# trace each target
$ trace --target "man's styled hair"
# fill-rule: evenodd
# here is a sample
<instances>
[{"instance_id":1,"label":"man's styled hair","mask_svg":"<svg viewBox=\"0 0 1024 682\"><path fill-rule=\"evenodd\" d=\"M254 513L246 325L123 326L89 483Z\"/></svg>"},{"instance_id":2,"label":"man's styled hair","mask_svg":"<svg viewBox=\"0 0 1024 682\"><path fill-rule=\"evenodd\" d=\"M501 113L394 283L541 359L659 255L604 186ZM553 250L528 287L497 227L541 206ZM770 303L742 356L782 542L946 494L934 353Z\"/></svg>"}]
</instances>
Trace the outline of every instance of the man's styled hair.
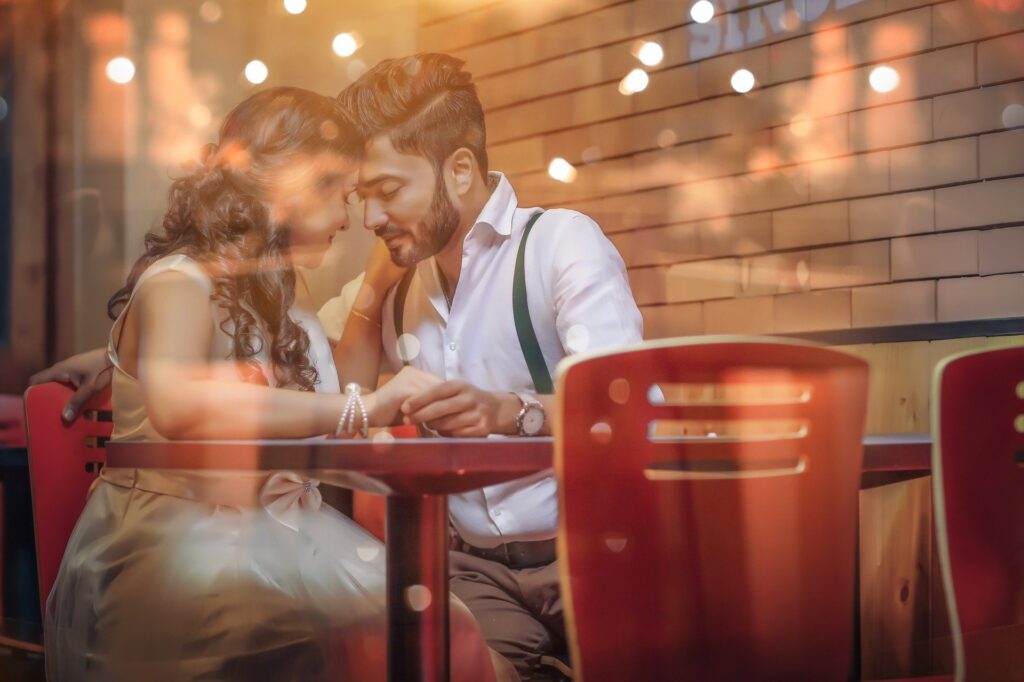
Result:
<instances>
[{"instance_id":1,"label":"man's styled hair","mask_svg":"<svg viewBox=\"0 0 1024 682\"><path fill-rule=\"evenodd\" d=\"M394 148L401 153L413 153L425 157L439 170L444 161L460 147L472 151L485 177L488 170L484 116L471 74L463 70L464 62L447 54L428 53L381 61L339 94L338 99L346 113L365 142L380 134L387 133Z\"/></svg>"}]
</instances>

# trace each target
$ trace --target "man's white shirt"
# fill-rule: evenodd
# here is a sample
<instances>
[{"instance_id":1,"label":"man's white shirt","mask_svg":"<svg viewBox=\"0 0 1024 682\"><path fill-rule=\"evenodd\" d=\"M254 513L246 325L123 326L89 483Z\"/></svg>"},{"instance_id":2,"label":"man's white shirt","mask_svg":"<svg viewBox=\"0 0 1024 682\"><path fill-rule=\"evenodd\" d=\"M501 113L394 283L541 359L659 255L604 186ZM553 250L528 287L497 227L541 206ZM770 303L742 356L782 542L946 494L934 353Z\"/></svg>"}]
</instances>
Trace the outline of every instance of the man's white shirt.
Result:
<instances>
[{"instance_id":1,"label":"man's white shirt","mask_svg":"<svg viewBox=\"0 0 1024 682\"><path fill-rule=\"evenodd\" d=\"M450 311L439 280L434 258L419 263L405 300L403 349L410 364L447 380L462 380L489 392L536 392L515 329L512 300L514 266L526 223L538 209L520 208L512 186L501 173L490 174L498 183L463 243L462 267ZM630 290L622 257L592 219L570 209L547 209L531 230L525 254L526 287L531 319L548 370L554 378L557 363L567 355L639 342L642 338L642 320ZM506 542L550 539L556 535L558 514L556 482L550 469L525 478L449 497L451 519L465 542L487 549ZM332 341L338 341L362 277L346 285L340 296L325 303L319 316ZM386 360L395 371L401 367L394 321L394 290L384 302L382 335Z\"/></svg>"}]
</instances>

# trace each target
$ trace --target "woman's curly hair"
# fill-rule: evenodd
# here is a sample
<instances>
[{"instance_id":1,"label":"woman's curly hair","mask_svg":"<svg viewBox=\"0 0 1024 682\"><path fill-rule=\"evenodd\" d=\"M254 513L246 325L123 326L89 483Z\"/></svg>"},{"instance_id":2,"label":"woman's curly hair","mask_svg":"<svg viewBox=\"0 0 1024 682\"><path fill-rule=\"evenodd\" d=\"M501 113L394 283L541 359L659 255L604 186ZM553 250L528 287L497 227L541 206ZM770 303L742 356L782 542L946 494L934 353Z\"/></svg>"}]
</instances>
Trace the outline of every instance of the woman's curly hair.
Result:
<instances>
[{"instance_id":1,"label":"woman's curly hair","mask_svg":"<svg viewBox=\"0 0 1024 682\"><path fill-rule=\"evenodd\" d=\"M355 157L360 147L336 100L299 88L279 87L258 92L234 108L226 117L219 132L219 143L204 146L202 163L172 182L161 230L146 234L144 254L134 263L125 285L108 301L108 313L113 320L127 303L141 275L151 263L169 254L183 253L202 263L213 280L212 300L227 314L220 328L232 338L234 357L255 370L255 356L266 346L277 384L312 392L320 377L309 359L309 335L289 314L295 299L296 274L287 255L289 239L287 227L272 222L267 202L278 169L305 156L329 150ZM245 374L262 377L258 371Z\"/></svg>"}]
</instances>

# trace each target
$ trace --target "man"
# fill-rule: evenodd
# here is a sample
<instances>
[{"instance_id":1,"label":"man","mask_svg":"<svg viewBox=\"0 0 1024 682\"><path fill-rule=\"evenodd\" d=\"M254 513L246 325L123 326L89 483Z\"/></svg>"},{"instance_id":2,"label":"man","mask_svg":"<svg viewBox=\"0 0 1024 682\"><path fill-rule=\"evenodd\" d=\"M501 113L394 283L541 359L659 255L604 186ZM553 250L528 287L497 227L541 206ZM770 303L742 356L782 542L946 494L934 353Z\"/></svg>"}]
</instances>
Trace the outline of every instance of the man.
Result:
<instances>
[{"instance_id":1,"label":"man","mask_svg":"<svg viewBox=\"0 0 1024 682\"><path fill-rule=\"evenodd\" d=\"M396 370L404 361L446 380L402 406L409 420L448 436L548 435L555 403L546 382L559 360L574 352L641 341L642 319L633 299L621 257L593 220L575 211L549 208L534 222L523 255L528 315L536 340L523 333L522 310L514 315L513 279L525 231L537 209L520 208L512 186L502 174L488 172L484 115L471 78L458 59L439 53L382 61L338 96L367 143L359 174L358 192L365 202L365 226L383 240L396 264L414 268L415 275L391 292L384 305L382 324L385 355ZM523 680L553 679L558 672L540 665L540 657L566 651L554 538L557 531L557 490L551 471L450 498L451 521L457 536L450 558L451 588L477 617L490 646L512 662ZM327 329L338 327L327 305L321 315ZM526 361L525 346L540 350Z\"/></svg>"}]
</instances>

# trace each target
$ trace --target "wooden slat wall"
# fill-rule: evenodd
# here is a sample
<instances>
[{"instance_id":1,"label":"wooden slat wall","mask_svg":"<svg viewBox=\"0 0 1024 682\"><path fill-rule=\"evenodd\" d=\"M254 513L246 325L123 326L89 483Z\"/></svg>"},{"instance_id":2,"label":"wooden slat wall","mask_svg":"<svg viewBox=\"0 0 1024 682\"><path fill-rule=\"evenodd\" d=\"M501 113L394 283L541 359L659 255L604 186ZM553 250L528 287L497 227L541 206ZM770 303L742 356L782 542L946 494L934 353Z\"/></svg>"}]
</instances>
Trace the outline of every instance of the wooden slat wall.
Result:
<instances>
[{"instance_id":1,"label":"wooden slat wall","mask_svg":"<svg viewBox=\"0 0 1024 682\"><path fill-rule=\"evenodd\" d=\"M571 206L596 218L624 255L649 337L712 333L789 333L1024 316L1024 131L1010 128L1024 125L1024 8L976 0L853 0L717 1L718 14L711 25L693 24L686 0L551 0L542 3L484 0L440 0L420 4L419 49L451 52L467 61L486 109L492 166L509 174L524 205ZM944 352L1005 341L962 340L951 342L850 347L871 360L874 371L870 432L927 430L927 395L931 369ZM660 42L666 59L651 69L648 89L631 97L618 93L619 79L641 63L632 54L640 39ZM885 63L900 72L900 86L886 95L868 87L869 71ZM580 173L569 185L548 177L546 166L555 156L567 159ZM747 96L732 92L729 78L738 67L752 70L759 84Z\"/></svg>"},{"instance_id":2,"label":"wooden slat wall","mask_svg":"<svg viewBox=\"0 0 1024 682\"><path fill-rule=\"evenodd\" d=\"M976 349L1002 347L1024 343L1024 336L1001 336L1003 337L969 338L902 343L843 346L839 348L866 360L871 368L867 423L867 432L874 433L925 432L930 431L930 397L931 383L935 368L942 359L954 354Z\"/></svg>"}]
</instances>

